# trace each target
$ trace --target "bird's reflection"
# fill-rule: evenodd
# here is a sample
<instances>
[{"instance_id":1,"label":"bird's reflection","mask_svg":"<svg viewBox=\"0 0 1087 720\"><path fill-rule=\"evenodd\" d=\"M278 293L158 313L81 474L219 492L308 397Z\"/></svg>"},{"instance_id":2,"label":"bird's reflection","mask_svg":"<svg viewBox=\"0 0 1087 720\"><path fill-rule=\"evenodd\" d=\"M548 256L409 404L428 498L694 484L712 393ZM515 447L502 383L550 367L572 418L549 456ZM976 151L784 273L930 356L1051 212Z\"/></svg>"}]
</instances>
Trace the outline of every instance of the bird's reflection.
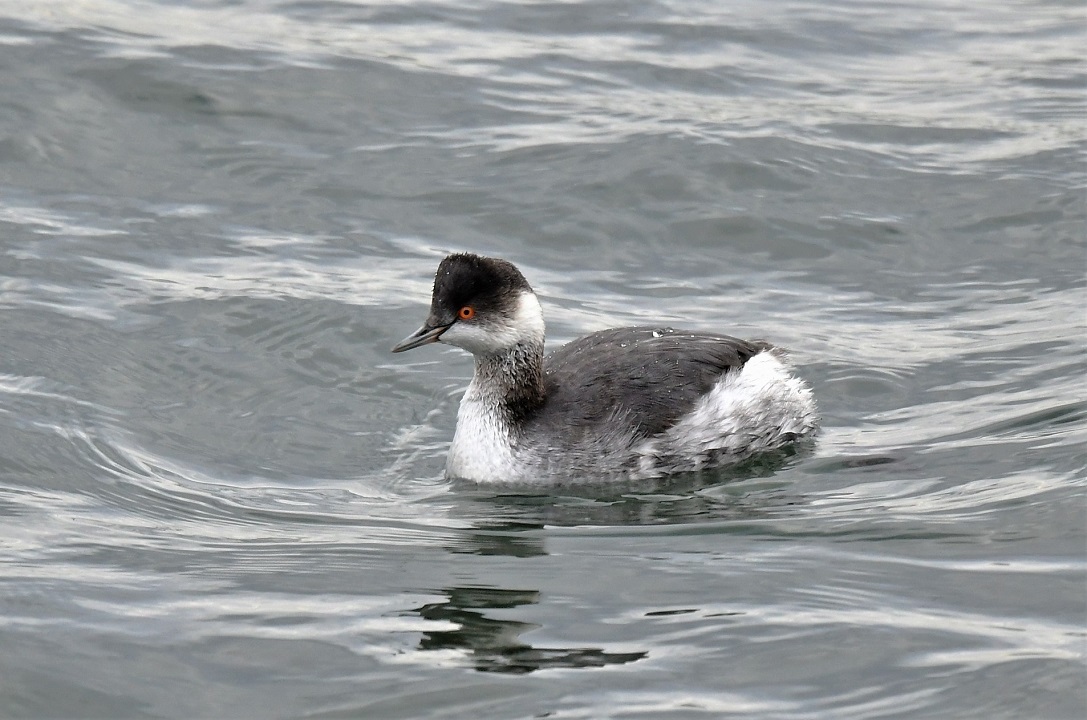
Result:
<instances>
[{"instance_id":1,"label":"bird's reflection","mask_svg":"<svg viewBox=\"0 0 1087 720\"><path fill-rule=\"evenodd\" d=\"M450 548L450 552L523 557L546 554L541 538L546 527L622 527L772 520L792 516L809 505L810 499L795 486L796 475L778 473L783 468L810 456L810 446L804 446L758 458L739 466L640 481L581 481L546 486L509 484L498 487L469 483L455 484L456 495L451 512L456 516L469 519L475 530L459 537ZM859 471L901 461L896 457L877 455L869 456L833 456L806 463L805 475Z\"/></svg>"},{"instance_id":2,"label":"bird's reflection","mask_svg":"<svg viewBox=\"0 0 1087 720\"><path fill-rule=\"evenodd\" d=\"M459 488L457 513L472 518L476 531L460 539L450 551L482 554L500 554L525 557L545 552L536 549L533 531L548 527L596 526L622 527L764 518L795 502L786 481L773 479L773 468L760 468L754 473L749 466L743 475L721 472L692 474L638 482L583 483L553 486L546 488L504 486L499 492L487 487L466 485ZM737 479L746 480L742 485L734 484Z\"/></svg>"},{"instance_id":3,"label":"bird's reflection","mask_svg":"<svg viewBox=\"0 0 1087 720\"><path fill-rule=\"evenodd\" d=\"M474 530L465 533L446 547L451 553L526 558L547 555L542 538L531 531L541 530L543 526L538 523L503 520L476 522Z\"/></svg>"},{"instance_id":4,"label":"bird's reflection","mask_svg":"<svg viewBox=\"0 0 1087 720\"><path fill-rule=\"evenodd\" d=\"M603 485L584 482L561 486L498 489L467 484L458 488L453 513L471 519L471 528L458 535L447 547L450 553L527 558L549 554L545 545L551 529L561 527L621 527L708 522L762 520L792 513L803 500L790 487L789 482L774 475L790 457L780 456L728 470L671 477L639 484L611 482ZM423 619L440 622L443 629L424 632L419 648L426 651L453 650L465 653L478 671L522 674L548 668L590 668L634 662L647 656L647 652L610 652L600 647L535 647L525 642L521 636L539 626L528 622L490 617L487 611L514 608L540 603L540 593L535 590L517 590L482 587L454 587L440 590L445 599L412 610Z\"/></svg>"},{"instance_id":5,"label":"bird's reflection","mask_svg":"<svg viewBox=\"0 0 1087 720\"><path fill-rule=\"evenodd\" d=\"M539 626L531 623L488 618L484 611L491 609L505 609L538 603L540 592L532 590L512 590L476 587L456 587L443 590L446 600L422 606L415 611L425 619L457 624L458 629L427 631L420 642L420 650L459 650L467 652L475 668L479 671L522 674L549 668L594 668L636 661L646 656L645 652L616 653L593 647L555 648L534 647L522 641L520 635Z\"/></svg>"}]
</instances>

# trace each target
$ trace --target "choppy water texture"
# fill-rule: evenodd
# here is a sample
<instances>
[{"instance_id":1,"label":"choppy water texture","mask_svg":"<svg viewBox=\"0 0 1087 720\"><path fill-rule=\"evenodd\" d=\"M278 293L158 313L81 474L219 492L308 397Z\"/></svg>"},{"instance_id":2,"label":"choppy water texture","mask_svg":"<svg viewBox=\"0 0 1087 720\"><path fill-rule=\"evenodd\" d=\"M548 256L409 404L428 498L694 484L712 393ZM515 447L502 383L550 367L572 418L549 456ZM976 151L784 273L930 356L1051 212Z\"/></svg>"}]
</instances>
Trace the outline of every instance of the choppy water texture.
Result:
<instances>
[{"instance_id":1,"label":"choppy water texture","mask_svg":"<svg viewBox=\"0 0 1087 720\"><path fill-rule=\"evenodd\" d=\"M15 717L729 718L1081 718L1087 703L1085 255L1085 9L1077 2L500 2L289 2L268 0L0 2L0 716ZM785 462L642 487L599 486L534 493L450 485L441 472L470 358L439 346L391 357L388 348L422 321L436 261L449 249L494 253L516 261L542 294L552 344L604 326L656 322L769 339L789 349L820 400L825 428L814 451Z\"/></svg>"}]
</instances>

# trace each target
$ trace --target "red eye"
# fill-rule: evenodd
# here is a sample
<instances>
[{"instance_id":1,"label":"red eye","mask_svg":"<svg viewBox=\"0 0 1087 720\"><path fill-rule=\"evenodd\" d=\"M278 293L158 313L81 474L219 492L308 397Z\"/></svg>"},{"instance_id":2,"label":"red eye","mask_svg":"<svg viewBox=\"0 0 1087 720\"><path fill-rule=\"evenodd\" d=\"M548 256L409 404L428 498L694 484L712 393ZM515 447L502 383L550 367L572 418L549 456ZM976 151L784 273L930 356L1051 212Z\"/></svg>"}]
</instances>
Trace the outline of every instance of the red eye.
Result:
<instances>
[{"instance_id":1,"label":"red eye","mask_svg":"<svg viewBox=\"0 0 1087 720\"><path fill-rule=\"evenodd\" d=\"M464 306L458 311L458 315L459 319L464 320L469 320L473 318L475 314L475 309L471 306Z\"/></svg>"}]
</instances>

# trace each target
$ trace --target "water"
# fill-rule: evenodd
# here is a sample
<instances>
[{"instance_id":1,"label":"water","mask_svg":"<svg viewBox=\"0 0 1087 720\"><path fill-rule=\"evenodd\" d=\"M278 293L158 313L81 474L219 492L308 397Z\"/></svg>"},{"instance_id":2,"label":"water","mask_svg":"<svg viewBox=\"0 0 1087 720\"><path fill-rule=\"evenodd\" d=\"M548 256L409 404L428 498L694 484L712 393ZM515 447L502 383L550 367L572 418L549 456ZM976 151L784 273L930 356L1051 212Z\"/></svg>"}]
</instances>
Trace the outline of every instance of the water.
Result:
<instances>
[{"instance_id":1,"label":"water","mask_svg":"<svg viewBox=\"0 0 1087 720\"><path fill-rule=\"evenodd\" d=\"M744 718L1081 718L1087 705L1087 552L1084 492L1087 461L1084 14L1081 2L497 2L110 1L27 3L0 0L0 714L5 717ZM470 359L436 346L393 357L387 349L424 319L432 272L445 251L467 249L514 259L542 295L552 344L607 326L656 322L770 339L789 348L820 401L824 428L815 451L787 461L641 487L599 486L534 493L449 484L441 473Z\"/></svg>"}]
</instances>

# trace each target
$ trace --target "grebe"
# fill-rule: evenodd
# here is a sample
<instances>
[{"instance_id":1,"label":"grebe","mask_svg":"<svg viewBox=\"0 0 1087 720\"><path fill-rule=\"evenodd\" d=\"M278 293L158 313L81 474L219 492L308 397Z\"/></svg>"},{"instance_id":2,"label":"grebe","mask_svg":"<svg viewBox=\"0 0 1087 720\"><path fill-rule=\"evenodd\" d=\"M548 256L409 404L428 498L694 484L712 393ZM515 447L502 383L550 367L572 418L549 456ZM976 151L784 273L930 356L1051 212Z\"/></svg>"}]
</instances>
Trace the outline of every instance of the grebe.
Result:
<instances>
[{"instance_id":1,"label":"grebe","mask_svg":"<svg viewBox=\"0 0 1087 720\"><path fill-rule=\"evenodd\" d=\"M621 477L639 479L730 464L785 447L814 433L818 417L810 388L793 374L782 351L765 342L742 340L724 335L648 327L617 328L591 333L544 357L544 323L540 302L521 272L509 261L464 253L447 256L437 268L429 316L423 326L391 349L397 353L438 341L468 350L475 358L475 372L459 407L457 423L446 466L447 476L481 482L557 482Z\"/></svg>"}]
</instances>

